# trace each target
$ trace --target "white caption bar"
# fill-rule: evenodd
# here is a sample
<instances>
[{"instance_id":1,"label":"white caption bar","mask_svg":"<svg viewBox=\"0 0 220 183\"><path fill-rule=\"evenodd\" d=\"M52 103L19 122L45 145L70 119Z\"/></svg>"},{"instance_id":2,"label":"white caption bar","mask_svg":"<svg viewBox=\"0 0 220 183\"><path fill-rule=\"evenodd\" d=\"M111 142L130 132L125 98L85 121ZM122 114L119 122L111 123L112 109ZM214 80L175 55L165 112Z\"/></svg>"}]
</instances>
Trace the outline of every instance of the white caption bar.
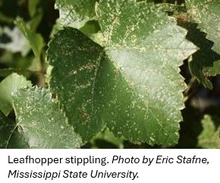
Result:
<instances>
[{"instance_id":1,"label":"white caption bar","mask_svg":"<svg viewBox=\"0 0 220 183\"><path fill-rule=\"evenodd\" d=\"M82 183L95 182L110 182L114 181L114 183L141 182L179 182L214 182L219 181L220 150L211 150L205 149L201 150L155 149L125 150L113 149L109 150L87 149L65 150L46 150L40 149L38 150L0 150L1 152L0 160L1 168L0 178L1 182L14 183L21 183L38 182L36 183L51 182L57 183L64 182L78 182Z\"/></svg>"}]
</instances>

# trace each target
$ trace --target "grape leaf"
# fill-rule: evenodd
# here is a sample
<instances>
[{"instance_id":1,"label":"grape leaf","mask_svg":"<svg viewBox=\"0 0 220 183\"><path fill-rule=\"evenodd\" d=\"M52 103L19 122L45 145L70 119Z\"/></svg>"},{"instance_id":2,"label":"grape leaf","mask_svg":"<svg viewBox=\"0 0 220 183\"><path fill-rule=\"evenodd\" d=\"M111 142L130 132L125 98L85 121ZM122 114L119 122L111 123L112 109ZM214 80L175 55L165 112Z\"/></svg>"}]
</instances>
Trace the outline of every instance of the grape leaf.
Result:
<instances>
[{"instance_id":1,"label":"grape leaf","mask_svg":"<svg viewBox=\"0 0 220 183\"><path fill-rule=\"evenodd\" d=\"M64 114L60 110L57 101L51 98L51 96L45 89L37 88L30 88L24 89L19 90L14 94L13 99L13 106L16 114L17 126L19 130L23 135L27 142L30 148L76 148L80 147L81 143L81 139L74 131L73 127L67 124Z\"/></svg>"},{"instance_id":2,"label":"grape leaf","mask_svg":"<svg viewBox=\"0 0 220 183\"><path fill-rule=\"evenodd\" d=\"M201 122L203 127L203 131L202 132L198 137L198 145L199 147L208 148L220 148L220 138L219 140L220 128L219 117L215 116L205 115L202 121ZM216 120L216 124L215 122Z\"/></svg>"},{"instance_id":3,"label":"grape leaf","mask_svg":"<svg viewBox=\"0 0 220 183\"><path fill-rule=\"evenodd\" d=\"M66 30L60 32L56 35L54 40L50 44L50 48L48 51L48 60L53 67L51 75L50 84L50 88L53 92L58 94L58 97L63 107L66 114L69 119L69 123L74 124L75 129L78 133L82 135L84 139L88 140L105 126L105 123L102 122L98 116L97 111L95 107L95 100L97 100L99 96L99 92L95 88L96 83L99 84L99 82L96 75L99 68L100 62L103 54L103 50L100 46L93 42L84 35L77 30L69 28L64 29Z\"/></svg>"},{"instance_id":4,"label":"grape leaf","mask_svg":"<svg viewBox=\"0 0 220 183\"><path fill-rule=\"evenodd\" d=\"M88 140L107 125L117 136L123 136L133 142L146 142L150 144L158 144L171 145L177 143L178 137L179 123L182 119L180 110L184 108L184 105L182 93L185 88L183 79L179 73L179 67L184 59L196 51L197 47L185 39L186 31L176 25L176 22L158 9L152 4L143 6L143 4L132 1L100 0L96 7L96 15L100 25L104 40L100 40L100 45L104 45L104 47L99 46L79 31L72 28L66 28L58 33L49 45L48 56L48 61L53 68L51 72L50 89L57 94L61 104L70 122L85 141Z\"/></svg>"},{"instance_id":5,"label":"grape leaf","mask_svg":"<svg viewBox=\"0 0 220 183\"><path fill-rule=\"evenodd\" d=\"M31 82L26 80L26 78L22 76L15 73L13 73L4 79L0 84L0 110L6 115L8 115L12 109L12 92L15 92L20 88L30 87L31 86Z\"/></svg>"},{"instance_id":6,"label":"grape leaf","mask_svg":"<svg viewBox=\"0 0 220 183\"><path fill-rule=\"evenodd\" d=\"M219 12L220 6L220 1L214 0L186 0L186 2L187 12L189 16L194 22L198 23L199 28L204 32L207 33L207 38L214 42L212 49L219 54L220 54L220 21L219 23L220 15L220 10Z\"/></svg>"},{"instance_id":7,"label":"grape leaf","mask_svg":"<svg viewBox=\"0 0 220 183\"><path fill-rule=\"evenodd\" d=\"M189 65L192 75L196 77L198 81L202 83L206 88L212 89L212 84L210 80L209 79L210 76L214 76L219 73L220 73L220 55L213 51L211 48L214 45L211 41L206 39L206 35L198 29L196 25L192 24L189 28L188 35L187 33L187 38L200 48L197 52L192 55L192 59L190 60Z\"/></svg>"},{"instance_id":8,"label":"grape leaf","mask_svg":"<svg viewBox=\"0 0 220 183\"><path fill-rule=\"evenodd\" d=\"M96 0L73 0L75 1L69 0L56 0L56 4L55 5L56 9L59 9L60 14L60 18L59 19L61 24L66 26L70 26L75 28L79 28L83 26L86 22L94 18L95 14L95 4Z\"/></svg>"},{"instance_id":9,"label":"grape leaf","mask_svg":"<svg viewBox=\"0 0 220 183\"><path fill-rule=\"evenodd\" d=\"M207 34L207 38L213 42L211 44L204 40L203 35L197 31L191 36L193 40L200 44L201 49L195 55L194 53L192 61L190 64L190 68L193 74L198 80L200 82L206 87L212 89L212 84L207 77L214 76L220 73L220 28L219 30L220 22L219 24L220 14L219 10L220 6L220 2L218 1L195 0L186 0L187 13L188 13L190 19L197 23L199 29ZM212 48L212 50L209 49Z\"/></svg>"},{"instance_id":10,"label":"grape leaf","mask_svg":"<svg viewBox=\"0 0 220 183\"><path fill-rule=\"evenodd\" d=\"M23 136L21 130L20 132L18 127L17 129L16 123L8 118L0 111L0 148L27 148L29 147Z\"/></svg>"}]
</instances>

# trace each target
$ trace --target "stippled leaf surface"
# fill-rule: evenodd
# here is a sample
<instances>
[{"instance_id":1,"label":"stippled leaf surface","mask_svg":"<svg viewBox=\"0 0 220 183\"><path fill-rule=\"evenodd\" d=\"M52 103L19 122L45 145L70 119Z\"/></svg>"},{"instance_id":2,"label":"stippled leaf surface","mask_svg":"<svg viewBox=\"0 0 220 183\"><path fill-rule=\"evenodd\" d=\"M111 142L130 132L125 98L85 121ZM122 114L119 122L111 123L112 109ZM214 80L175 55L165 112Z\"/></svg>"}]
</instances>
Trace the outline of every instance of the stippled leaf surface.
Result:
<instances>
[{"instance_id":1,"label":"stippled leaf surface","mask_svg":"<svg viewBox=\"0 0 220 183\"><path fill-rule=\"evenodd\" d=\"M175 21L164 14L152 4L147 5L133 1L100 0L96 7L96 15L100 25L103 37L100 41L100 46L89 39L76 29L67 28L57 34L51 43L48 52L48 61L53 67L51 75L50 86L51 90L57 94L63 108L69 120L74 126L79 134L80 133L84 140L88 140L106 125L118 136L123 136L133 142L146 142L150 144L158 144L171 145L177 143L178 137L179 123L182 119L180 110L184 108L182 93L185 88L183 79L179 73L179 67L184 59L196 51L196 47L185 39L186 31L176 25Z\"/></svg>"},{"instance_id":2,"label":"stippled leaf surface","mask_svg":"<svg viewBox=\"0 0 220 183\"><path fill-rule=\"evenodd\" d=\"M203 129L203 130L199 136L198 139L198 146L204 148L220 148L220 141L219 137L220 131L220 125L219 121L220 121L219 117L215 116L205 115L202 121L201 121Z\"/></svg>"},{"instance_id":3,"label":"stippled leaf surface","mask_svg":"<svg viewBox=\"0 0 220 183\"><path fill-rule=\"evenodd\" d=\"M81 139L74 131L73 127L68 124L64 115L60 110L56 101L52 99L50 94L44 89L36 88L31 88L27 89L22 89L15 93L13 97L13 106L15 111L17 123L16 125L19 129L30 148L76 148L80 147L81 143Z\"/></svg>"},{"instance_id":4,"label":"stippled leaf surface","mask_svg":"<svg viewBox=\"0 0 220 183\"><path fill-rule=\"evenodd\" d=\"M53 67L51 75L50 84L50 88L53 92L57 93L62 106L66 114L69 119L69 123L73 124L77 132L81 134L84 140L88 140L99 131L104 127L105 123L100 119L98 115L97 102L96 102L99 98L102 91L98 91L98 88L95 86L103 86L100 76L97 76L100 67L100 63L104 58L104 53L103 48L98 45L92 41L76 29L68 28L56 34L55 39L51 42L50 47L48 51L48 60ZM106 82L104 77L102 81Z\"/></svg>"},{"instance_id":5,"label":"stippled leaf surface","mask_svg":"<svg viewBox=\"0 0 220 183\"><path fill-rule=\"evenodd\" d=\"M196 23L198 23L199 28L204 32L207 33L207 38L214 42L212 49L219 54L220 54L220 21L219 23L220 15L220 1L218 0L186 0L186 5L189 17Z\"/></svg>"},{"instance_id":6,"label":"stippled leaf surface","mask_svg":"<svg viewBox=\"0 0 220 183\"><path fill-rule=\"evenodd\" d=\"M55 6L59 11L60 15L59 19L61 24L66 26L70 26L76 28L78 28L82 27L85 23L95 17L95 4L96 0L56 0L56 2Z\"/></svg>"},{"instance_id":7,"label":"stippled leaf surface","mask_svg":"<svg viewBox=\"0 0 220 183\"><path fill-rule=\"evenodd\" d=\"M26 80L26 78L22 76L15 73L13 73L4 79L0 84L0 110L6 115L8 115L12 109L12 93L17 91L20 88L30 87L31 86L31 82Z\"/></svg>"}]
</instances>

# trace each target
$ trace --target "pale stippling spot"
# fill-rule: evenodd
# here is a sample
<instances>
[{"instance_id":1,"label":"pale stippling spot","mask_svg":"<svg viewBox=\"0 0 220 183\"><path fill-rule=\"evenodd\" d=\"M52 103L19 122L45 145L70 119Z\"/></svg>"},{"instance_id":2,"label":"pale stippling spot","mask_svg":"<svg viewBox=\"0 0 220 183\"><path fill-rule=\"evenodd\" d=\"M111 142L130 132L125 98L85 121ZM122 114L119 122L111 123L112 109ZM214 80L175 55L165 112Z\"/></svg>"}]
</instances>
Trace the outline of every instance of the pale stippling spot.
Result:
<instances>
[{"instance_id":1,"label":"pale stippling spot","mask_svg":"<svg viewBox=\"0 0 220 183\"><path fill-rule=\"evenodd\" d=\"M156 140L152 137L150 137L150 140L153 142Z\"/></svg>"},{"instance_id":2,"label":"pale stippling spot","mask_svg":"<svg viewBox=\"0 0 220 183\"><path fill-rule=\"evenodd\" d=\"M71 71L67 74L70 76L75 75L77 75L78 72L75 70Z\"/></svg>"},{"instance_id":3,"label":"pale stippling spot","mask_svg":"<svg viewBox=\"0 0 220 183\"><path fill-rule=\"evenodd\" d=\"M88 84L80 85L76 85L75 88L76 90L80 90L88 88L93 84L91 83L86 83Z\"/></svg>"}]
</instances>

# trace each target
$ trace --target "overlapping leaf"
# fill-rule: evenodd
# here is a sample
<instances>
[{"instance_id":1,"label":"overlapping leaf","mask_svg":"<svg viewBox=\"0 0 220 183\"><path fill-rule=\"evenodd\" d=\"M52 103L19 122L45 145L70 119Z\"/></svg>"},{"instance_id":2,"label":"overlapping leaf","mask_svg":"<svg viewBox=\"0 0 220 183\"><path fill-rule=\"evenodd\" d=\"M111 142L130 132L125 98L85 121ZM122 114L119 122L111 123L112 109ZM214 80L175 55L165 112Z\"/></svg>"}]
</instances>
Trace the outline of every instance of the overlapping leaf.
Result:
<instances>
[{"instance_id":1,"label":"overlapping leaf","mask_svg":"<svg viewBox=\"0 0 220 183\"><path fill-rule=\"evenodd\" d=\"M100 40L100 45L105 45L103 48L92 41L76 29L67 28L57 34L51 43L48 52L48 61L53 67L51 75L50 86L52 91L58 94L61 105L70 121L81 135L84 140L88 140L106 125L117 135L121 135L134 142L146 142L150 144L159 144L170 145L176 143L178 139L179 122L182 120L180 111L184 106L182 98L182 93L185 88L183 80L179 73L179 67L184 59L196 51L196 47L185 39L186 31L176 25L175 21L167 16L159 10L153 4L145 5L132 1L100 0L96 7L96 15L100 24L104 40Z\"/></svg>"},{"instance_id":2,"label":"overlapping leaf","mask_svg":"<svg viewBox=\"0 0 220 183\"><path fill-rule=\"evenodd\" d=\"M24 77L15 73L13 73L4 79L0 84L0 110L6 115L8 115L12 109L12 96L11 98L12 93L17 91L17 90L21 88L29 87L31 86L31 82L26 80Z\"/></svg>"},{"instance_id":3,"label":"overlapping leaf","mask_svg":"<svg viewBox=\"0 0 220 183\"><path fill-rule=\"evenodd\" d=\"M13 97L13 105L15 112L17 121L16 125L20 134L21 134L27 143L30 148L75 148L80 147L81 143L81 138L77 135L75 133L72 127L66 121L64 114L59 110L58 103L52 99L50 94L44 89L36 88L31 88L27 89L19 90Z\"/></svg>"},{"instance_id":4,"label":"overlapping leaf","mask_svg":"<svg viewBox=\"0 0 220 183\"><path fill-rule=\"evenodd\" d=\"M204 148L220 148L220 141L219 137L220 129L219 117L215 116L205 115L202 121L203 131L201 133L198 138L198 146Z\"/></svg>"},{"instance_id":5,"label":"overlapping leaf","mask_svg":"<svg viewBox=\"0 0 220 183\"><path fill-rule=\"evenodd\" d=\"M203 32L207 33L207 38L214 42L214 44L212 48L214 51L220 54L220 28L219 30L220 24L219 20L220 18L220 10L219 12L220 6L220 1L216 0L186 0L186 4L188 12L189 15L191 19L195 21L196 24L197 22L199 27Z\"/></svg>"},{"instance_id":6,"label":"overlapping leaf","mask_svg":"<svg viewBox=\"0 0 220 183\"><path fill-rule=\"evenodd\" d=\"M95 11L94 13L95 8L95 4L96 0L56 0L56 4L55 5L58 10L59 8L60 16L60 20L62 25L71 26L75 28L79 28L83 26L87 21L92 19L95 15Z\"/></svg>"},{"instance_id":7,"label":"overlapping leaf","mask_svg":"<svg viewBox=\"0 0 220 183\"><path fill-rule=\"evenodd\" d=\"M19 128L19 127L16 126L16 123L8 118L0 111L0 148L29 148L29 146L24 137L22 133Z\"/></svg>"},{"instance_id":8,"label":"overlapping leaf","mask_svg":"<svg viewBox=\"0 0 220 183\"><path fill-rule=\"evenodd\" d=\"M193 25L191 25L187 36L189 37L186 37L200 48L194 55L193 53L192 59L189 63L189 65L192 75L196 77L200 83L201 82L205 87L212 89L212 84L210 80L209 79L210 76L214 76L219 73L220 73L220 55L215 52L211 49L213 43L205 38L205 33L204 33L197 29L197 26Z\"/></svg>"},{"instance_id":9,"label":"overlapping leaf","mask_svg":"<svg viewBox=\"0 0 220 183\"><path fill-rule=\"evenodd\" d=\"M207 34L207 38L215 43L211 43L204 39L204 35L202 33L195 29L190 32L192 32L191 36L192 40L195 44L199 44L198 46L201 48L200 51L195 54L192 61L190 65L192 72L196 77L205 87L212 88L212 84L208 79L209 76L214 76L220 73L220 29L219 30L220 24L219 20L220 18L220 1L195 0L186 0L187 13L188 13L190 19L197 23L199 29Z\"/></svg>"}]
</instances>

